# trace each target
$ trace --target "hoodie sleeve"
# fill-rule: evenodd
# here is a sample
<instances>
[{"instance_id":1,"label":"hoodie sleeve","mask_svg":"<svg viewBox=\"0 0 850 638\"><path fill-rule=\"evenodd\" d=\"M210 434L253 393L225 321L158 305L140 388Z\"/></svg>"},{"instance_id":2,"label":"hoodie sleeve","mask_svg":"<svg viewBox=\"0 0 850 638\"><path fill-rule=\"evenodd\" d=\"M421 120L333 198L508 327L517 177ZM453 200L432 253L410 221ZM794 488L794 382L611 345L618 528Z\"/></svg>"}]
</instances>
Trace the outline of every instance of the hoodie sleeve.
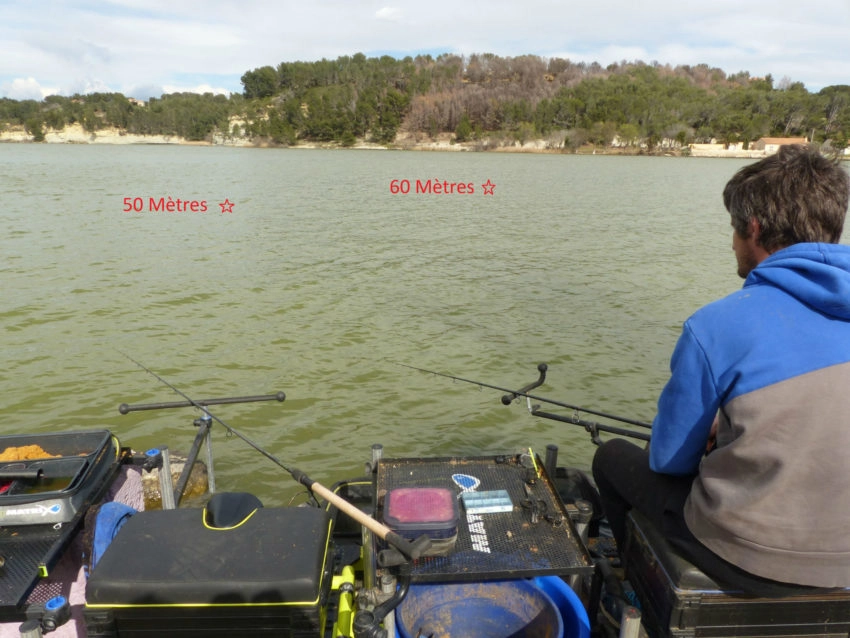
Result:
<instances>
[{"instance_id":1,"label":"hoodie sleeve","mask_svg":"<svg viewBox=\"0 0 850 638\"><path fill-rule=\"evenodd\" d=\"M719 405L719 400L708 360L703 349L694 335L687 321L671 358L671 377L659 397L657 414L653 424L650 446L650 467L654 472L676 475L695 474L705 452L708 436Z\"/></svg>"}]
</instances>

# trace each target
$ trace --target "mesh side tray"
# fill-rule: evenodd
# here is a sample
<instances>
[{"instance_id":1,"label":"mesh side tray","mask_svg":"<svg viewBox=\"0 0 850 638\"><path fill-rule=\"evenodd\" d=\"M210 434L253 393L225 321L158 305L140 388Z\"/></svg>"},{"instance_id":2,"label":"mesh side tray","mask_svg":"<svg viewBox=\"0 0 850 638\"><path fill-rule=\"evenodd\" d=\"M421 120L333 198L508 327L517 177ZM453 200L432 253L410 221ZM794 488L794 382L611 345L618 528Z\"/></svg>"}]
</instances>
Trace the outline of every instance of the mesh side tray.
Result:
<instances>
[{"instance_id":1,"label":"mesh side tray","mask_svg":"<svg viewBox=\"0 0 850 638\"><path fill-rule=\"evenodd\" d=\"M92 433L62 433L49 435L0 437L0 451L11 444L17 445L34 441L43 445L48 452L64 456L85 453L85 457L51 459L35 462L49 477L53 469L49 464L62 466L56 475L62 475L65 464L72 466L74 477L69 483L62 477L60 489L32 495L9 493L0 498L0 556L5 560L0 572L0 621L26 620L28 597L43 577L54 568L82 525L87 509L101 499L116 476L121 465L128 458L129 450L120 448L117 440L106 430ZM31 519L20 525L14 524L21 512ZM45 519L44 523L32 524L41 518Z\"/></svg>"},{"instance_id":2,"label":"mesh side tray","mask_svg":"<svg viewBox=\"0 0 850 638\"><path fill-rule=\"evenodd\" d=\"M384 498L389 490L405 487L435 487L452 489L459 499L464 491L488 492L502 490L506 491L513 506L510 512L471 513L459 502L460 517L457 541L453 552L446 556L422 558L414 562L413 582L443 582L485 579L520 578L547 575L591 574L593 570L593 563L586 548L578 536L564 506L539 460L536 468L522 464L520 455L464 458L382 459L377 468L376 493L379 518L383 515ZM541 475L531 485L527 479L534 477L537 469ZM456 480L452 476L463 475Z\"/></svg>"}]
</instances>

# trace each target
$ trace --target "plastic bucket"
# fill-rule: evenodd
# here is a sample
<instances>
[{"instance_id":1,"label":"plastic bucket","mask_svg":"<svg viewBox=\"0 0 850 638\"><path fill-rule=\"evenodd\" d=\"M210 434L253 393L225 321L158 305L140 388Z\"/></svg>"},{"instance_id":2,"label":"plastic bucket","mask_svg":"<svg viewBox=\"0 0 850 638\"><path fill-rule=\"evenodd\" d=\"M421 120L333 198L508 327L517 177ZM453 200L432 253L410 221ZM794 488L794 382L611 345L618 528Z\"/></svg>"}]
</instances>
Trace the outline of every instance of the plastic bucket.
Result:
<instances>
[{"instance_id":1,"label":"plastic bucket","mask_svg":"<svg viewBox=\"0 0 850 638\"><path fill-rule=\"evenodd\" d=\"M472 583L456 583L412 585L407 596L396 612L396 627L401 638L414 638L418 636L480 638L509 638L522 636L528 638L560 638L564 636L564 626L559 609L543 589L530 580L509 580Z\"/></svg>"},{"instance_id":2,"label":"plastic bucket","mask_svg":"<svg viewBox=\"0 0 850 638\"><path fill-rule=\"evenodd\" d=\"M547 594L560 611L562 618L565 638L590 638L590 623L588 615L579 597L571 587L559 577L555 576L535 577L532 582Z\"/></svg>"}]
</instances>

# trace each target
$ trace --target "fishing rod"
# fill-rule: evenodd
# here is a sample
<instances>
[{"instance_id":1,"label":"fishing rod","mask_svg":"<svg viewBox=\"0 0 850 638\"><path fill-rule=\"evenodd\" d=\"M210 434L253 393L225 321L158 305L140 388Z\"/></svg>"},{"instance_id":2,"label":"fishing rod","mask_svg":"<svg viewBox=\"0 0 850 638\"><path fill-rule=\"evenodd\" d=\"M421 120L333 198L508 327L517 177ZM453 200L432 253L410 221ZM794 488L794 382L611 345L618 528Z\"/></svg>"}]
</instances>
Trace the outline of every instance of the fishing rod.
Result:
<instances>
[{"instance_id":1,"label":"fishing rod","mask_svg":"<svg viewBox=\"0 0 850 638\"><path fill-rule=\"evenodd\" d=\"M509 405L517 396L593 415L631 425L651 429L653 424L642 421L581 407L564 402L550 399L531 394L528 391L541 385L545 381L545 377L548 366L544 363L538 364L539 377L535 382L518 390L514 390L486 383L396 362L396 364L410 369L475 385L482 387L497 390L507 393L500 398L504 405ZM538 415L542 416L549 413L542 413L538 411ZM578 421L566 421L574 424ZM543 418L551 418L547 416Z\"/></svg>"},{"instance_id":2,"label":"fishing rod","mask_svg":"<svg viewBox=\"0 0 850 638\"><path fill-rule=\"evenodd\" d=\"M297 482L303 485L314 495L322 498L391 545L407 557L413 559L419 558L430 546L430 539L424 535L411 542L401 536L311 478L304 472L284 462L230 426L211 412L200 403L194 400L153 371L123 352L119 351L124 357L168 387L187 401L189 405L199 409L223 427L230 434L238 438L283 469Z\"/></svg>"}]
</instances>

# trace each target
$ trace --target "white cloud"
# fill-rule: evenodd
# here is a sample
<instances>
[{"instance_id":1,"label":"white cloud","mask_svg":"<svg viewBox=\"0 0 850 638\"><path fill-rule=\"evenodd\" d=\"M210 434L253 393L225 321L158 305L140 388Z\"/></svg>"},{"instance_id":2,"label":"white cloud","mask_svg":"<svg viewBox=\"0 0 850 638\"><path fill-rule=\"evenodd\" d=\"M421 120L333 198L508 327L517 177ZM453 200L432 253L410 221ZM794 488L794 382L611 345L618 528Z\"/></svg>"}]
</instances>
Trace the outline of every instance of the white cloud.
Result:
<instances>
[{"instance_id":1,"label":"white cloud","mask_svg":"<svg viewBox=\"0 0 850 638\"><path fill-rule=\"evenodd\" d=\"M146 85L135 85L131 86L123 92L126 97L132 97L144 101L148 101L151 97L160 98L166 91L162 85L152 84L148 84Z\"/></svg>"},{"instance_id":2,"label":"white cloud","mask_svg":"<svg viewBox=\"0 0 850 638\"><path fill-rule=\"evenodd\" d=\"M43 88L33 77L27 78L17 78L8 83L0 84L0 95L17 100L41 100L48 95L58 93L58 91Z\"/></svg>"},{"instance_id":3,"label":"white cloud","mask_svg":"<svg viewBox=\"0 0 850 638\"><path fill-rule=\"evenodd\" d=\"M293 60L314 60L354 54L491 53L507 57L524 54L567 57L572 60L605 65L624 59L675 65L704 63L731 73L746 69L753 75L788 76L814 90L829 84L847 83L850 76L850 3L846 0L809 0L804 6L791 0L711 0L644 0L640 3L606 0L589 3L566 3L559 0L432 0L428 4L412 0L324 0L319 3L249 0L212 0L178 3L171 0L70 0L33 3L22 0L0 1L0 79L30 78L41 87L103 85L127 93L134 87L210 87L215 91L241 91L240 76L249 69ZM0 96L26 87L0 86Z\"/></svg>"},{"instance_id":4,"label":"white cloud","mask_svg":"<svg viewBox=\"0 0 850 638\"><path fill-rule=\"evenodd\" d=\"M161 92L166 94L171 93L179 93L183 92L196 93L208 93L226 95L230 95L231 91L227 89L219 87L214 87L208 84L198 84L194 85L181 86L173 85L164 85ZM160 97L159 95L155 95L152 97Z\"/></svg>"},{"instance_id":5,"label":"white cloud","mask_svg":"<svg viewBox=\"0 0 850 638\"><path fill-rule=\"evenodd\" d=\"M400 9L393 7L384 7L375 12L375 17L382 20L386 20L396 22L400 20L402 13Z\"/></svg>"},{"instance_id":6,"label":"white cloud","mask_svg":"<svg viewBox=\"0 0 850 638\"><path fill-rule=\"evenodd\" d=\"M58 93L65 95L81 94L82 95L97 92L110 92L115 90L100 78L82 77L63 85L61 89Z\"/></svg>"}]
</instances>

